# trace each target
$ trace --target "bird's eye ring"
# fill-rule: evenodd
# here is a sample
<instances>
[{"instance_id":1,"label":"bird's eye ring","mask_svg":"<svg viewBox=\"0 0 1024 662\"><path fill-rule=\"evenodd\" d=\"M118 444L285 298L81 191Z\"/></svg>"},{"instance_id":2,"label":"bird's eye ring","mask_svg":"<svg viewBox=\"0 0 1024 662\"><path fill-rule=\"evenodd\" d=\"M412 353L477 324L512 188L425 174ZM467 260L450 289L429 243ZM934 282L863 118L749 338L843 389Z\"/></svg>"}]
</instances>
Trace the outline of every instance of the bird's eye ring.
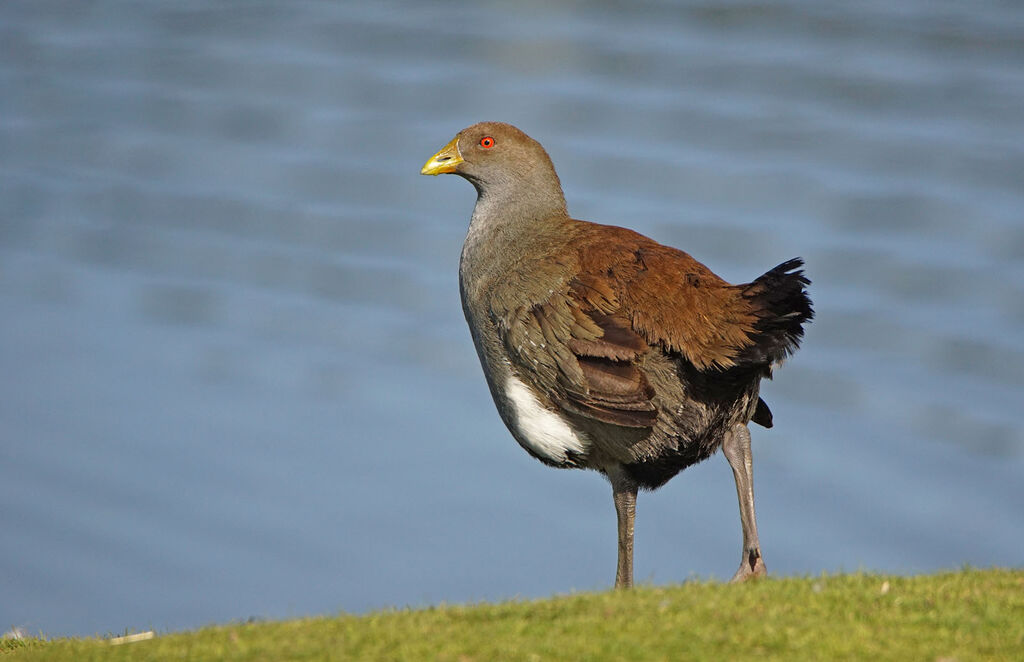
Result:
<instances>
[{"instance_id":1,"label":"bird's eye ring","mask_svg":"<svg viewBox=\"0 0 1024 662\"><path fill-rule=\"evenodd\" d=\"M494 138L488 136L481 139L479 144L485 149L489 149L493 147L495 143Z\"/></svg>"}]
</instances>

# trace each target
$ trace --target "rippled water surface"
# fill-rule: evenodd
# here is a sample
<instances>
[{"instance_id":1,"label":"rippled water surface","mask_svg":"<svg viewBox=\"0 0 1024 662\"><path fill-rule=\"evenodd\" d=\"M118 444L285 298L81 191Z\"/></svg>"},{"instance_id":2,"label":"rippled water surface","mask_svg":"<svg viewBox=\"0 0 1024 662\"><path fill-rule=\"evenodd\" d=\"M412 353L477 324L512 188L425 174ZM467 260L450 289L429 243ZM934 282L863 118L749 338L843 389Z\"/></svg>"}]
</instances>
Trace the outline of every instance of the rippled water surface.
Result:
<instances>
[{"instance_id":1,"label":"rippled water surface","mask_svg":"<svg viewBox=\"0 0 1024 662\"><path fill-rule=\"evenodd\" d=\"M608 587L614 576L614 515L608 487L597 474L550 470L526 456L505 431L491 404L459 306L456 261L475 196L466 181L418 176L420 165L462 127L486 118L513 122L546 144L577 217L631 227L690 252L730 281L746 281L795 254L806 258L818 315L801 351L762 391L775 412L776 428L754 431L758 513L767 567L780 575L865 568L903 573L1022 562L1024 342L1024 7L1007 2L636 2L621 7L578 3L391 3L25 2L0 3L0 624L53 635L193 627L212 622L547 594ZM740 527L729 465L717 456L639 500L637 578L657 583L731 574L740 557Z\"/></svg>"}]
</instances>

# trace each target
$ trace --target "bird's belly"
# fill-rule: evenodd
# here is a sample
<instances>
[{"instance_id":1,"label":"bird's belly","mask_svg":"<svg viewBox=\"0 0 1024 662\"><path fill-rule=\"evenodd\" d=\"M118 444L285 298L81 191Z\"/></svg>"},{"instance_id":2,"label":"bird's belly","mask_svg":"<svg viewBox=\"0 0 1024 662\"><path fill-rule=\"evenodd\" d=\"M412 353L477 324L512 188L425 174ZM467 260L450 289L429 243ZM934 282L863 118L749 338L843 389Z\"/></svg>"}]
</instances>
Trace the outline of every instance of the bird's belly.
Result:
<instances>
[{"instance_id":1,"label":"bird's belly","mask_svg":"<svg viewBox=\"0 0 1024 662\"><path fill-rule=\"evenodd\" d=\"M574 429L558 414L544 407L527 385L514 375L509 375L504 384L504 397L508 405L503 417L513 435L524 448L543 461L560 466L575 465L575 458L586 455L590 447L590 441L583 435Z\"/></svg>"}]
</instances>

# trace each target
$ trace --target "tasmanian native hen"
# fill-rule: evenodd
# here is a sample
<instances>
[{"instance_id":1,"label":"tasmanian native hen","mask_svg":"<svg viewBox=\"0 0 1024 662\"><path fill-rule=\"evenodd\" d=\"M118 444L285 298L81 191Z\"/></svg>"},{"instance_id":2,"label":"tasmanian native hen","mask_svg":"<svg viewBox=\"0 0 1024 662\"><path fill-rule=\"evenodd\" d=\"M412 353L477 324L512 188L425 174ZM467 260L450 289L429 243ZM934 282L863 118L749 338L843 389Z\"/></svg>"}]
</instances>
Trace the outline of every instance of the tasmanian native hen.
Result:
<instances>
[{"instance_id":1,"label":"tasmanian native hen","mask_svg":"<svg viewBox=\"0 0 1024 662\"><path fill-rule=\"evenodd\" d=\"M771 376L772 368L797 349L806 323L814 317L800 258L789 260L748 284L730 285L689 255L627 229L571 219L553 163L541 145L510 124L483 122L464 129L424 165L422 174L455 173L472 182L478 194L459 264L463 307L490 391L501 417L519 444L536 459L554 467L595 469L610 480L618 521L617 587L632 586L635 505L638 488L653 489L722 448L735 476L743 535L742 559L733 582L765 574L755 522L749 421L771 428L773 415L759 395L760 379Z\"/></svg>"}]
</instances>

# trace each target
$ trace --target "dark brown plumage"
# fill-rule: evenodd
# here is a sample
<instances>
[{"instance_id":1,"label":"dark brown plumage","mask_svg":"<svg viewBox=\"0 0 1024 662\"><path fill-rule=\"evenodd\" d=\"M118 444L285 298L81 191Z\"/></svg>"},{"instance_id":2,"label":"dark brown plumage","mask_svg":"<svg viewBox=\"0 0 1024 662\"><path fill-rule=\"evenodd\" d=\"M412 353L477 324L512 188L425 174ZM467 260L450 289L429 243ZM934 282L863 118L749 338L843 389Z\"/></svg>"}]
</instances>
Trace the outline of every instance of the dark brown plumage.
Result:
<instances>
[{"instance_id":1,"label":"dark brown plumage","mask_svg":"<svg viewBox=\"0 0 1024 662\"><path fill-rule=\"evenodd\" d=\"M425 164L422 174L456 173L473 183L478 194L459 268L464 311L496 406L513 436L532 455L548 465L596 469L610 479L619 522L619 555L616 586L632 585L633 523L637 488L654 489L722 447L736 478L744 538L743 559L734 581L764 574L754 516L748 421L771 427L772 414L758 394L760 378L771 376L771 367L795 351L813 313L799 259L788 260L749 284L731 286L689 255L627 229L570 219L554 165L541 145L508 123L481 123L465 129Z\"/></svg>"}]
</instances>

